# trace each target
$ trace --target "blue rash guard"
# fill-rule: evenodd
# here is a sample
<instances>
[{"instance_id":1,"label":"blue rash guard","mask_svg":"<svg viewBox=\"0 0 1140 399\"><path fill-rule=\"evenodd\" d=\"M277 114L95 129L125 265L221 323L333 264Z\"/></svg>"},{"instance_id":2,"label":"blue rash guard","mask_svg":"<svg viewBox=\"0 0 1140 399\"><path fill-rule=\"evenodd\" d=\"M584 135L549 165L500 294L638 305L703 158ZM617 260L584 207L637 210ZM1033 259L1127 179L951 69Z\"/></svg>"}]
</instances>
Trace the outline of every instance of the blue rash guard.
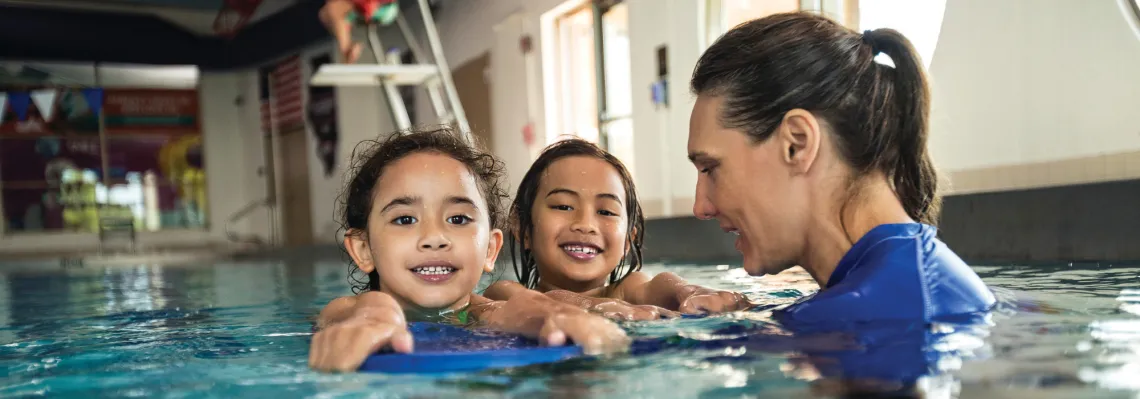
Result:
<instances>
[{"instance_id":1,"label":"blue rash guard","mask_svg":"<svg viewBox=\"0 0 1140 399\"><path fill-rule=\"evenodd\" d=\"M995 303L994 295L967 264L936 237L936 227L918 223L878 225L856 242L840 261L823 290L777 312L777 316L788 322L847 322L890 321L931 322L973 315L990 310Z\"/></svg>"}]
</instances>

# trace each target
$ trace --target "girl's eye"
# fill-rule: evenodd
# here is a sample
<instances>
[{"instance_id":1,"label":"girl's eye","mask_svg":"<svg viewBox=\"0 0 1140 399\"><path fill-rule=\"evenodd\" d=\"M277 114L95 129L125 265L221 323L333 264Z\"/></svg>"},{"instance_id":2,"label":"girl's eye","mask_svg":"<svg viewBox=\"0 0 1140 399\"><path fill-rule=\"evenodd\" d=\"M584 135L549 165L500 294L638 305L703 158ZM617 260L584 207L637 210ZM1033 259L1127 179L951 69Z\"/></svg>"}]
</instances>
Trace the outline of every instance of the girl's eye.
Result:
<instances>
[{"instance_id":1,"label":"girl's eye","mask_svg":"<svg viewBox=\"0 0 1140 399\"><path fill-rule=\"evenodd\" d=\"M401 216L394 219L392 223L399 225L405 225L412 224L416 222L416 218L409 216Z\"/></svg>"},{"instance_id":2,"label":"girl's eye","mask_svg":"<svg viewBox=\"0 0 1140 399\"><path fill-rule=\"evenodd\" d=\"M549 208L557 210L568 211L572 210L572 207L571 207L567 205L554 205Z\"/></svg>"},{"instance_id":3,"label":"girl's eye","mask_svg":"<svg viewBox=\"0 0 1140 399\"><path fill-rule=\"evenodd\" d=\"M458 215L452 216L446 220L450 223L460 225L464 225L469 223L473 221L473 219L465 215Z\"/></svg>"},{"instance_id":4,"label":"girl's eye","mask_svg":"<svg viewBox=\"0 0 1140 399\"><path fill-rule=\"evenodd\" d=\"M618 216L618 214L614 212L612 212L608 210L600 210L598 213L604 216Z\"/></svg>"}]
</instances>

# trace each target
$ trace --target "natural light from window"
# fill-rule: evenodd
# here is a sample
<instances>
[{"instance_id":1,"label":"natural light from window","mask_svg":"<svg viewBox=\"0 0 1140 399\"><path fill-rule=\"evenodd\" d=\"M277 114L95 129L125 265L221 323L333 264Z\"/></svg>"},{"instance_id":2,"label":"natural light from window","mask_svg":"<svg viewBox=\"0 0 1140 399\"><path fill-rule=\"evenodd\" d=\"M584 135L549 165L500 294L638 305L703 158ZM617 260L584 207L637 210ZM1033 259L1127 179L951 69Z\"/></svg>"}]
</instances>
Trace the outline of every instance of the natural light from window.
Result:
<instances>
[{"instance_id":1,"label":"natural light from window","mask_svg":"<svg viewBox=\"0 0 1140 399\"><path fill-rule=\"evenodd\" d=\"M931 65L941 28L947 0L859 0L859 31L881 28L889 28L897 30L911 40L927 68Z\"/></svg>"}]
</instances>

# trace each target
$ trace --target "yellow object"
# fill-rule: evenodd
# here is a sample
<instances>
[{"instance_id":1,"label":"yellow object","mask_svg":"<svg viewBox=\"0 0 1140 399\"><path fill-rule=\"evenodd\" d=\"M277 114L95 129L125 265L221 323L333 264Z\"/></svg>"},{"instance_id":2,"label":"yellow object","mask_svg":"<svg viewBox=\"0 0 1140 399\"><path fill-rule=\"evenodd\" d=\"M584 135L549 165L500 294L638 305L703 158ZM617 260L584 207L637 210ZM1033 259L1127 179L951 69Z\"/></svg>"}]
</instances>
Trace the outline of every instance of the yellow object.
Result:
<instances>
[{"instance_id":1,"label":"yellow object","mask_svg":"<svg viewBox=\"0 0 1140 399\"><path fill-rule=\"evenodd\" d=\"M201 135L188 135L179 137L163 146L159 152L159 165L162 173L176 189L178 197L185 203L193 203L197 214L204 214L206 207L205 177L204 170L189 165L187 158L187 153L190 148L201 145Z\"/></svg>"}]
</instances>

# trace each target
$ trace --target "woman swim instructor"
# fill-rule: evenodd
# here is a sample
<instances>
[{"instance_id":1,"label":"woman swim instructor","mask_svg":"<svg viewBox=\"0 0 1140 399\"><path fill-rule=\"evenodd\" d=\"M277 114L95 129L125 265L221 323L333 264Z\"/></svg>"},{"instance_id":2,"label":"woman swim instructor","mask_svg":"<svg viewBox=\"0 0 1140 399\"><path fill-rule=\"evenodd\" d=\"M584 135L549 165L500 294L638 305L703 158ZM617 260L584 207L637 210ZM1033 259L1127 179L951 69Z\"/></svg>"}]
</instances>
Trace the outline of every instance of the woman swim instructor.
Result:
<instances>
[{"instance_id":1,"label":"woman swim instructor","mask_svg":"<svg viewBox=\"0 0 1140 399\"><path fill-rule=\"evenodd\" d=\"M860 34L824 17L803 13L772 15L737 26L713 44L700 58L690 82L697 99L692 112L688 142L689 157L699 172L693 213L703 219L717 219L723 230L737 234L736 249L743 254L745 270L753 275L774 274L796 265L802 266L822 288L821 292L783 310L782 316L801 321L846 321L896 319L928 321L989 310L996 300L980 278L935 236L940 202L936 173L926 147L929 128L930 93L925 72L910 42L895 30L880 29ZM890 57L894 67L873 60L880 52Z\"/></svg>"}]
</instances>

